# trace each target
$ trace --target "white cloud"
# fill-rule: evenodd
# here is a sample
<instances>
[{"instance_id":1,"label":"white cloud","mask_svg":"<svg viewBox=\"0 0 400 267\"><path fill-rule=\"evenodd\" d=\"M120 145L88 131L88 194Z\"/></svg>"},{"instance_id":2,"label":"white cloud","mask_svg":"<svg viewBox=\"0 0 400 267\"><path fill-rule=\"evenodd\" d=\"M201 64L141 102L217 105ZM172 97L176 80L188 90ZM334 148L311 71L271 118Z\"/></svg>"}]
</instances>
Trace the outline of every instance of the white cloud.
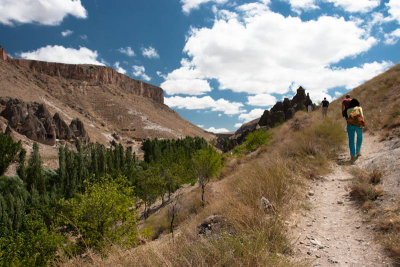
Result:
<instances>
[{"instance_id":1,"label":"white cloud","mask_svg":"<svg viewBox=\"0 0 400 267\"><path fill-rule=\"evenodd\" d=\"M336 99L337 98L343 95L344 94L338 91L335 91L334 96L335 94Z\"/></svg>"},{"instance_id":2,"label":"white cloud","mask_svg":"<svg viewBox=\"0 0 400 267\"><path fill-rule=\"evenodd\" d=\"M120 62L116 61L118 62L115 62L114 66L116 71L122 74L126 74L126 70L120 66Z\"/></svg>"},{"instance_id":3,"label":"white cloud","mask_svg":"<svg viewBox=\"0 0 400 267\"><path fill-rule=\"evenodd\" d=\"M385 39L385 44L392 45L396 44L400 39L400 28L399 28L390 33L388 33L384 35Z\"/></svg>"},{"instance_id":4,"label":"white cloud","mask_svg":"<svg viewBox=\"0 0 400 267\"><path fill-rule=\"evenodd\" d=\"M135 56L135 52L133 51L131 47L127 46L126 48L119 48L118 50L119 52L128 56L131 57Z\"/></svg>"},{"instance_id":5,"label":"white cloud","mask_svg":"<svg viewBox=\"0 0 400 267\"><path fill-rule=\"evenodd\" d=\"M216 133L224 133L229 132L229 130L225 128L219 128L211 127L207 129L204 129L209 132Z\"/></svg>"},{"instance_id":6,"label":"white cloud","mask_svg":"<svg viewBox=\"0 0 400 267\"><path fill-rule=\"evenodd\" d=\"M285 0L289 2L294 11L298 12L299 14L301 11L302 10L309 10L316 9L320 8L316 5L315 4L315 0Z\"/></svg>"},{"instance_id":7,"label":"white cloud","mask_svg":"<svg viewBox=\"0 0 400 267\"><path fill-rule=\"evenodd\" d=\"M165 92L170 95L179 94L198 95L202 95L207 92L211 92L211 88L209 82L202 78L204 78L200 71L192 66L188 60L182 59L181 63L181 67L168 74L165 78L165 81L161 85Z\"/></svg>"},{"instance_id":8,"label":"white cloud","mask_svg":"<svg viewBox=\"0 0 400 267\"><path fill-rule=\"evenodd\" d=\"M184 50L189 58L182 60L181 67L168 74L166 80L162 85L168 94L185 94L200 95L211 90L208 80L215 79L219 84L219 89L229 89L235 92L244 92L254 95L279 93L284 94L288 91L291 84L300 84L307 89L311 96L327 94L328 89L340 86L350 87L358 85L389 67L391 62L377 62L367 63L361 66L352 68L333 68L332 65L344 59L354 57L368 50L377 43L376 39L354 21L345 19L341 17L332 17L324 15L315 20L302 21L299 17L286 17L265 8L250 8L237 8L243 13L241 18L228 20L216 19L211 28L191 29Z\"/></svg>"},{"instance_id":9,"label":"white cloud","mask_svg":"<svg viewBox=\"0 0 400 267\"><path fill-rule=\"evenodd\" d=\"M242 103L234 102L230 102L226 100L221 98L222 99L215 100L209 96L199 97L188 97L175 96L171 97L166 97L164 101L165 101L166 105L170 106L171 108L186 109L191 110L210 109L213 111L222 112L227 115L232 115L241 113L243 105Z\"/></svg>"},{"instance_id":10,"label":"white cloud","mask_svg":"<svg viewBox=\"0 0 400 267\"><path fill-rule=\"evenodd\" d=\"M249 95L248 100L247 104L249 105L256 106L262 106L266 107L269 106L274 105L277 101L275 97L269 94L258 94L260 95L250 96Z\"/></svg>"},{"instance_id":11,"label":"white cloud","mask_svg":"<svg viewBox=\"0 0 400 267\"><path fill-rule=\"evenodd\" d=\"M81 36L80 34L80 38L85 41L87 41L88 37L86 34L82 34Z\"/></svg>"},{"instance_id":12,"label":"white cloud","mask_svg":"<svg viewBox=\"0 0 400 267\"><path fill-rule=\"evenodd\" d=\"M391 19L397 20L400 24L400 1L398 0L391 0L386 4L389 8L389 12Z\"/></svg>"},{"instance_id":13,"label":"white cloud","mask_svg":"<svg viewBox=\"0 0 400 267\"><path fill-rule=\"evenodd\" d=\"M66 30L61 32L61 34L64 38L65 37L69 36L73 34L73 31L68 29Z\"/></svg>"},{"instance_id":14,"label":"white cloud","mask_svg":"<svg viewBox=\"0 0 400 267\"><path fill-rule=\"evenodd\" d=\"M244 121L244 123L251 121L257 118L261 117L265 110L263 109L253 109L248 113L244 113L239 115L239 119Z\"/></svg>"},{"instance_id":15,"label":"white cloud","mask_svg":"<svg viewBox=\"0 0 400 267\"><path fill-rule=\"evenodd\" d=\"M140 77L146 81L150 81L151 79L145 72L145 67L143 66L139 66L135 65L133 66L133 70L132 74L137 77Z\"/></svg>"},{"instance_id":16,"label":"white cloud","mask_svg":"<svg viewBox=\"0 0 400 267\"><path fill-rule=\"evenodd\" d=\"M71 15L80 18L87 18L87 11L82 5L80 0L48 0L44 1L34 0L0 0L0 23L8 25L13 25L17 23L36 23L46 25L59 25L66 16Z\"/></svg>"},{"instance_id":17,"label":"white cloud","mask_svg":"<svg viewBox=\"0 0 400 267\"><path fill-rule=\"evenodd\" d=\"M240 128L243 124L244 123L237 123L233 126L236 128Z\"/></svg>"},{"instance_id":18,"label":"white cloud","mask_svg":"<svg viewBox=\"0 0 400 267\"><path fill-rule=\"evenodd\" d=\"M229 0L181 0L182 5L182 9L184 13L188 14L190 13L192 9L198 9L200 5L207 3L212 2L219 4L222 4L228 1Z\"/></svg>"},{"instance_id":19,"label":"white cloud","mask_svg":"<svg viewBox=\"0 0 400 267\"><path fill-rule=\"evenodd\" d=\"M151 47L146 48L142 48L142 54L144 57L151 58L158 58L160 57L158 53L155 48L154 48L150 46Z\"/></svg>"},{"instance_id":20,"label":"white cloud","mask_svg":"<svg viewBox=\"0 0 400 267\"><path fill-rule=\"evenodd\" d=\"M363 13L368 12L377 7L380 5L380 0L325 0L328 2L333 3L336 7L340 7L344 9L345 11L350 12L359 12Z\"/></svg>"},{"instance_id":21,"label":"white cloud","mask_svg":"<svg viewBox=\"0 0 400 267\"><path fill-rule=\"evenodd\" d=\"M33 51L27 52L22 52L16 55L22 58L27 59L38 60L43 61L64 63L69 64L86 64L103 65L102 60L98 58L98 54L97 51L93 51L85 47L81 47L78 49L70 48L66 48L62 46L54 45L55 46L48 45Z\"/></svg>"}]
</instances>

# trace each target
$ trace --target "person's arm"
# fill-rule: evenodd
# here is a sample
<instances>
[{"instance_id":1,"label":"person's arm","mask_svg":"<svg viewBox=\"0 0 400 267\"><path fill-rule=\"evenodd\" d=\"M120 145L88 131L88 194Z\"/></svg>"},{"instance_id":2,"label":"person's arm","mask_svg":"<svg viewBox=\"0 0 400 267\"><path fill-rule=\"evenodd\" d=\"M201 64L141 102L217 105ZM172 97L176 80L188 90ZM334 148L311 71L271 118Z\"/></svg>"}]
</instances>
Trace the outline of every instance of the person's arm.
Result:
<instances>
[{"instance_id":1,"label":"person's arm","mask_svg":"<svg viewBox=\"0 0 400 267\"><path fill-rule=\"evenodd\" d=\"M345 106L343 101L342 104L342 113L345 109Z\"/></svg>"},{"instance_id":2,"label":"person's arm","mask_svg":"<svg viewBox=\"0 0 400 267\"><path fill-rule=\"evenodd\" d=\"M362 118L363 121L364 119L363 112L361 107L359 107L361 116Z\"/></svg>"}]
</instances>

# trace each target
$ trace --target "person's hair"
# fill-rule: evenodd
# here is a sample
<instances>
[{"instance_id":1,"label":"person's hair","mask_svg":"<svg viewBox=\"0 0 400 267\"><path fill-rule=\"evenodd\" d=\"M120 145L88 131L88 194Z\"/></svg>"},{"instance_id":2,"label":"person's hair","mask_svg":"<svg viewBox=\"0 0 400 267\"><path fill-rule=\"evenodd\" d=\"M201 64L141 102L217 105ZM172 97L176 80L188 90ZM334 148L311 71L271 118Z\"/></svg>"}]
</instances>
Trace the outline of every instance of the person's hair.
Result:
<instances>
[{"instance_id":1,"label":"person's hair","mask_svg":"<svg viewBox=\"0 0 400 267\"><path fill-rule=\"evenodd\" d=\"M350 101L349 107L347 108L352 108L358 106L360 106L360 104L358 100L354 98Z\"/></svg>"},{"instance_id":2,"label":"person's hair","mask_svg":"<svg viewBox=\"0 0 400 267\"><path fill-rule=\"evenodd\" d=\"M324 97L324 100L326 100L326 97Z\"/></svg>"},{"instance_id":3,"label":"person's hair","mask_svg":"<svg viewBox=\"0 0 400 267\"><path fill-rule=\"evenodd\" d=\"M350 95L348 94L347 93L346 98L350 98Z\"/></svg>"}]
</instances>

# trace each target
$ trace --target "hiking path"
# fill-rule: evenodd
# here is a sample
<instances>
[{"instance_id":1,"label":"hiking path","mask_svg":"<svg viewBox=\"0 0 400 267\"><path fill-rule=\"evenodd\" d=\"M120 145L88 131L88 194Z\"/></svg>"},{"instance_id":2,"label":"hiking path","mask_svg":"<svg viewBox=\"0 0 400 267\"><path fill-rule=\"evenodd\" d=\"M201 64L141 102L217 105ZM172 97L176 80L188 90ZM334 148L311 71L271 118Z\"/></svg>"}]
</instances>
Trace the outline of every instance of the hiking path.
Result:
<instances>
[{"instance_id":1,"label":"hiking path","mask_svg":"<svg viewBox=\"0 0 400 267\"><path fill-rule=\"evenodd\" d=\"M290 222L291 226L296 258L303 259L312 266L393 266L392 262L384 252L383 247L374 240L374 233L373 226L369 224L359 205L349 197L352 176L349 172L349 156L346 148L346 154L340 155L330 174L311 183L307 195L308 200L305 209ZM384 144L378 141L376 137L365 134L362 149L362 156L356 161L355 166L364 167L382 156L384 152Z\"/></svg>"}]
</instances>

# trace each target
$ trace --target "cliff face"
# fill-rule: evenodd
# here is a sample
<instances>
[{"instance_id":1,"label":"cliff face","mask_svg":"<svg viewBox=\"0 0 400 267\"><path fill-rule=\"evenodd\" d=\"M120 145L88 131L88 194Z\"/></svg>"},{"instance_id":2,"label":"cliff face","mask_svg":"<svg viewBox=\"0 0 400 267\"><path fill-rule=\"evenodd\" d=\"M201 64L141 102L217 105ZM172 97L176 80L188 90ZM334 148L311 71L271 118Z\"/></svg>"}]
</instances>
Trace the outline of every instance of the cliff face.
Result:
<instances>
[{"instance_id":1,"label":"cliff face","mask_svg":"<svg viewBox=\"0 0 400 267\"><path fill-rule=\"evenodd\" d=\"M80 64L67 64L47 62L32 60L14 59L8 57L4 49L0 45L0 59L4 60L19 66L30 69L34 72L56 77L61 77L67 79L71 79L84 82L88 85L109 85L111 84L119 88L123 91L151 99L162 104L164 103L164 97L163 90L159 87L133 79L125 75L121 74L109 67Z\"/></svg>"},{"instance_id":2,"label":"cliff face","mask_svg":"<svg viewBox=\"0 0 400 267\"><path fill-rule=\"evenodd\" d=\"M68 126L74 118L79 118L83 123L91 141L107 144L113 140L112 134L117 132L122 141L117 141L129 145L137 145L138 140L150 138L158 138L173 139L188 136L200 136L209 139L214 138L211 134L184 120L174 111L163 104L164 98L162 89L158 87L132 79L127 76L118 73L111 68L91 65L79 65L43 62L39 61L15 59L8 57L5 51L0 46L0 96L6 96L26 102L35 102L46 105L51 114L58 113L65 123L61 122L56 116L52 122L56 127L56 134L51 131L50 136L57 135L57 139L70 140L72 135L71 131L76 131ZM0 129L1 125L3 117L0 117ZM65 130L58 132L58 127ZM37 121L36 126L41 124Z\"/></svg>"},{"instance_id":3,"label":"cliff face","mask_svg":"<svg viewBox=\"0 0 400 267\"><path fill-rule=\"evenodd\" d=\"M122 90L133 94L153 99L155 101L162 104L164 103L164 97L163 90L159 87L136 80L117 72L113 68L103 66L75 64L67 64L47 62L33 60L13 59L8 58L8 61L11 61L15 64L24 67L29 68L30 70L52 76L62 77L67 79L71 79L80 81L84 81L88 83L88 85L108 84L112 84L118 87Z\"/></svg>"}]
</instances>

